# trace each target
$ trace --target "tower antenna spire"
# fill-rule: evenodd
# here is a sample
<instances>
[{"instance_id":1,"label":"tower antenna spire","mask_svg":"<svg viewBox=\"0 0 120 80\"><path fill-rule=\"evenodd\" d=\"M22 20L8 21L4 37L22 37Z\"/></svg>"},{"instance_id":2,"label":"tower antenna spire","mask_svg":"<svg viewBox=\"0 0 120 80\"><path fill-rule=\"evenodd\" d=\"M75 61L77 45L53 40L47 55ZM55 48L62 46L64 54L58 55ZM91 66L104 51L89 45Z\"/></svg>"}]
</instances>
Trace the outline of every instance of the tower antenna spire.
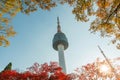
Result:
<instances>
[{"instance_id":1,"label":"tower antenna spire","mask_svg":"<svg viewBox=\"0 0 120 80\"><path fill-rule=\"evenodd\" d=\"M59 23L59 17L57 17L57 22L59 26L60 21Z\"/></svg>"},{"instance_id":2,"label":"tower antenna spire","mask_svg":"<svg viewBox=\"0 0 120 80\"><path fill-rule=\"evenodd\" d=\"M117 74L116 73L116 72L114 68L107 57L106 56L103 51L98 44L98 47L101 52L101 53L104 57L106 61L110 67L112 71L115 75L115 76L117 79L118 80L119 80L119 78Z\"/></svg>"},{"instance_id":3,"label":"tower antenna spire","mask_svg":"<svg viewBox=\"0 0 120 80\"><path fill-rule=\"evenodd\" d=\"M57 21L58 27L57 28L57 32L61 32L60 22L59 21L59 17L57 17Z\"/></svg>"}]
</instances>

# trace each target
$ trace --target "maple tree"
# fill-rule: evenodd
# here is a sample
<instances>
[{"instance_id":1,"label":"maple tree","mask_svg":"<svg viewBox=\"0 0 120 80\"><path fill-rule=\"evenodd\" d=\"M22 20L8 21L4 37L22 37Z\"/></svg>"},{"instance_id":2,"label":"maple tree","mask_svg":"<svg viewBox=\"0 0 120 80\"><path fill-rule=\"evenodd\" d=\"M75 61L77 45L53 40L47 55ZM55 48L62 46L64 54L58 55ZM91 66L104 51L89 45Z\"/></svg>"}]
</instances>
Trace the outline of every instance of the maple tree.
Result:
<instances>
[{"instance_id":1,"label":"maple tree","mask_svg":"<svg viewBox=\"0 0 120 80\"><path fill-rule=\"evenodd\" d=\"M16 0L0 0L0 46L8 46L10 44L8 39L9 37L13 37L16 33L10 23L13 17L16 15L18 11L20 11L19 7L18 3L19 4Z\"/></svg>"},{"instance_id":2,"label":"maple tree","mask_svg":"<svg viewBox=\"0 0 120 80\"><path fill-rule=\"evenodd\" d=\"M10 21L9 18L3 18L4 16L2 15L7 14L9 14L11 18L12 17L14 16L19 12L21 12L26 14L30 14L30 13L35 11L39 9L39 8L45 10L50 10L52 8L57 6L57 4L65 4L65 3L73 7L72 13L74 14L77 20L77 21L81 21L85 22L89 21L90 16L95 16L96 19L91 23L89 31L90 30L92 32L100 32L100 33L102 37L111 36L112 38L112 40L111 40L113 44L116 44L117 48L120 49L120 42L119 44L120 38L120 0L1 0L0 3L1 4L0 9L1 9L0 14L0 20L2 20L1 24L0 25L0 36L3 38L0 38L0 43L1 47L3 44L1 43L6 42L8 42L7 38L12 36L16 33L12 30L7 32L10 32L8 33L6 32L6 28L8 30L11 30L7 27L5 27L5 25L2 26L2 23L8 23ZM8 34L9 34L10 35L6 35L6 33ZM5 30L2 29L4 28Z\"/></svg>"},{"instance_id":3,"label":"maple tree","mask_svg":"<svg viewBox=\"0 0 120 80\"><path fill-rule=\"evenodd\" d=\"M74 71L76 71L76 74L80 75L78 76L79 80L120 80L120 67L119 60L120 62L120 57L113 59L110 60L109 58L109 61L112 65L113 69L114 67L114 72L109 65L106 61L107 60L101 60L98 58L95 62L88 64L85 65L80 68L78 68Z\"/></svg>"},{"instance_id":4,"label":"maple tree","mask_svg":"<svg viewBox=\"0 0 120 80\"><path fill-rule=\"evenodd\" d=\"M34 65L28 68L27 67L27 71L21 73L17 72L14 70L5 70L0 73L0 80L70 80L74 79L74 77L70 75L68 75L63 72L62 73L62 69L59 65L58 67L58 63L56 62L50 62L50 64L46 63L39 65L41 64L35 63L34 64Z\"/></svg>"},{"instance_id":5,"label":"maple tree","mask_svg":"<svg viewBox=\"0 0 120 80\"><path fill-rule=\"evenodd\" d=\"M106 61L107 60L102 60L98 58L95 62L91 63L85 65L80 68L77 68L74 73L67 74L63 72L62 73L62 68L59 66L57 62L50 62L50 64L46 63L40 65L39 63L34 63L31 67L27 68L27 71L21 72L21 73L14 70L5 70L1 72L0 73L0 80L120 80L120 67L119 60L120 62L120 57L113 59L109 59L110 63L111 63L115 71L114 73L112 70Z\"/></svg>"}]
</instances>

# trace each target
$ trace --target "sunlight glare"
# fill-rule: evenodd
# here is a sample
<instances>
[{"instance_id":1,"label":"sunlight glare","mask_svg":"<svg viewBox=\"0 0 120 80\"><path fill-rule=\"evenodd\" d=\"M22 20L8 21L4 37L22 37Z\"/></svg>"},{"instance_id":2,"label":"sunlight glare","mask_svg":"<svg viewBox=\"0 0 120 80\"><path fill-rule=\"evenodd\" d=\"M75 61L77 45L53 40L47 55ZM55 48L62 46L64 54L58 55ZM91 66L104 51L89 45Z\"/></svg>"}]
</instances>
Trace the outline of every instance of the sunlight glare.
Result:
<instances>
[{"instance_id":1,"label":"sunlight glare","mask_svg":"<svg viewBox=\"0 0 120 80\"><path fill-rule=\"evenodd\" d=\"M100 72L103 73L109 73L110 71L110 70L109 66L104 64L105 65L101 65L100 68Z\"/></svg>"}]
</instances>

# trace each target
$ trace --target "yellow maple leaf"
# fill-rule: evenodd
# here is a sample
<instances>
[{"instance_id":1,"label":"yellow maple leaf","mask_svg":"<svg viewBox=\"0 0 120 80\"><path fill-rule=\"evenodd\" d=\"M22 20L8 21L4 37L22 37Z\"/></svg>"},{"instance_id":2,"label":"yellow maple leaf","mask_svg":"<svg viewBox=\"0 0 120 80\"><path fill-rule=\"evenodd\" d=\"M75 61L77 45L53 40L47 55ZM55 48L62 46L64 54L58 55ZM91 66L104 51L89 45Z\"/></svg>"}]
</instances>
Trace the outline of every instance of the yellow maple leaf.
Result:
<instances>
[{"instance_id":1,"label":"yellow maple leaf","mask_svg":"<svg viewBox=\"0 0 120 80\"><path fill-rule=\"evenodd\" d=\"M2 12L1 14L0 12L0 19L3 15Z\"/></svg>"},{"instance_id":2,"label":"yellow maple leaf","mask_svg":"<svg viewBox=\"0 0 120 80\"><path fill-rule=\"evenodd\" d=\"M4 29L3 28L3 26L0 26L0 30Z\"/></svg>"},{"instance_id":3,"label":"yellow maple leaf","mask_svg":"<svg viewBox=\"0 0 120 80\"><path fill-rule=\"evenodd\" d=\"M9 46L10 44L11 43L7 40L5 40L5 47Z\"/></svg>"},{"instance_id":4,"label":"yellow maple leaf","mask_svg":"<svg viewBox=\"0 0 120 80\"><path fill-rule=\"evenodd\" d=\"M5 40L5 36L1 35L0 37L0 41Z\"/></svg>"},{"instance_id":5,"label":"yellow maple leaf","mask_svg":"<svg viewBox=\"0 0 120 80\"><path fill-rule=\"evenodd\" d=\"M0 46L2 46L2 44L3 44L1 40L0 41Z\"/></svg>"}]
</instances>

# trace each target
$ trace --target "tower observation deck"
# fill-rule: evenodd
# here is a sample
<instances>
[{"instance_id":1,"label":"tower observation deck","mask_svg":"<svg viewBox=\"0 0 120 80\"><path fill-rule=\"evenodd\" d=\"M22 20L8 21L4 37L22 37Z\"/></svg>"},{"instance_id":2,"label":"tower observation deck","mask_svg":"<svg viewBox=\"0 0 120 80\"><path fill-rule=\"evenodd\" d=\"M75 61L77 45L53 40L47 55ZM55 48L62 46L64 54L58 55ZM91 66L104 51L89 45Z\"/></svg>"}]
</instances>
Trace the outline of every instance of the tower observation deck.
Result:
<instances>
[{"instance_id":1,"label":"tower observation deck","mask_svg":"<svg viewBox=\"0 0 120 80\"><path fill-rule=\"evenodd\" d=\"M64 50L66 50L68 47L68 41L65 35L61 30L60 21L59 23L59 19L57 16L57 25L58 23L57 28L57 32L54 36L53 41L53 48L57 51L58 51L59 56L58 54L59 58L59 64L62 68L64 73L65 72L66 74L66 67L65 63Z\"/></svg>"}]
</instances>

